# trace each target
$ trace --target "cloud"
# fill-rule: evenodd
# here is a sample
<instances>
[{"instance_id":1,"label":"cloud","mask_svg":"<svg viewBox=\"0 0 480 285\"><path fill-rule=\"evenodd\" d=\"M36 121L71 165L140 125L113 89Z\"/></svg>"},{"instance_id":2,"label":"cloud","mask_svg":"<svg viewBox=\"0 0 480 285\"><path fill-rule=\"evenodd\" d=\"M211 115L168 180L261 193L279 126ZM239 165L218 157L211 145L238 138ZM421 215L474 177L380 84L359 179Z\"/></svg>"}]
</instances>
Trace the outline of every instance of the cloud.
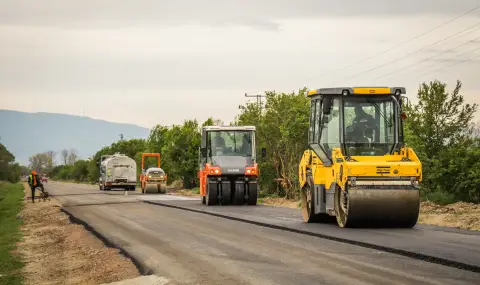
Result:
<instances>
[{"instance_id":1,"label":"cloud","mask_svg":"<svg viewBox=\"0 0 480 285\"><path fill-rule=\"evenodd\" d=\"M320 19L341 17L346 18L353 18L375 16L389 17L426 14L455 15L462 13L478 5L478 1L474 0L457 1L454 6L450 0L411 0L395 1L373 0L350 0L338 1L316 0L303 0L299 2L288 0L236 0L232 1L212 0L207 1L189 0L162 1L144 0L93 0L75 1L53 0L36 1L22 0L1 0L0 25L43 25L74 29L83 28L117 28L137 26L200 24L213 26L235 24L270 30L278 28L277 20L282 19L304 19L309 18ZM471 16L480 17L478 10Z\"/></svg>"},{"instance_id":2,"label":"cloud","mask_svg":"<svg viewBox=\"0 0 480 285\"><path fill-rule=\"evenodd\" d=\"M312 88L319 88L334 82L339 85L394 85L406 86L412 95L420 82L437 78L449 82L461 78L470 100L478 100L473 90L480 90L476 65L464 64L433 74L421 75L423 64L376 80L379 75L386 74L432 56L436 50L441 51L465 41L467 36L447 45L438 45L428 52L419 52L412 56L405 56L477 22L480 9L469 17L464 17L405 45L401 43L450 19L473 7L479 1L462 1L453 5L448 1L404 1L400 2L384 1L304 1L298 2L282 0L244 1L46 1L0 1L0 42L0 108L78 114L83 108L87 115L97 118L151 126L156 123L179 123L187 118L205 119L212 114L228 122L238 111L237 106L245 102L244 92L255 93L273 89L289 92L305 85ZM396 45L401 46L386 53L380 53ZM351 66L368 57L373 59ZM359 77L349 78L358 73Z\"/></svg>"}]
</instances>

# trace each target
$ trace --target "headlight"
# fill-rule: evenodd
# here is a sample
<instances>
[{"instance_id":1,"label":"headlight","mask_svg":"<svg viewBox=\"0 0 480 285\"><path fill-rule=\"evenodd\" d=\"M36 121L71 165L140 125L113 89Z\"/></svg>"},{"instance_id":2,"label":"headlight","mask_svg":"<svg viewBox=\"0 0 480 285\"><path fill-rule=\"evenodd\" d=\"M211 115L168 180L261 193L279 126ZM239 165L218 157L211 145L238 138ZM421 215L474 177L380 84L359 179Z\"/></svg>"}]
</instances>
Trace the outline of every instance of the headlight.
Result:
<instances>
[{"instance_id":1,"label":"headlight","mask_svg":"<svg viewBox=\"0 0 480 285\"><path fill-rule=\"evenodd\" d=\"M152 178L152 176L150 175L148 175L148 178Z\"/></svg>"}]
</instances>

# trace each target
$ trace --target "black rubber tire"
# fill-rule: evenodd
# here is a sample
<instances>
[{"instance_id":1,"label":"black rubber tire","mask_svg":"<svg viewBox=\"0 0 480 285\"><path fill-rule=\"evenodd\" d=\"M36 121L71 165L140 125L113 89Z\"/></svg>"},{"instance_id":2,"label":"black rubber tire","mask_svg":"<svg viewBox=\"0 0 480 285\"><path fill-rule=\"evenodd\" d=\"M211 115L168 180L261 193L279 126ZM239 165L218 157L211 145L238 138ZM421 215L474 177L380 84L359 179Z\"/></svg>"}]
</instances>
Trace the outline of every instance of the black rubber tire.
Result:
<instances>
[{"instance_id":1,"label":"black rubber tire","mask_svg":"<svg viewBox=\"0 0 480 285\"><path fill-rule=\"evenodd\" d=\"M245 188L243 188L235 187L234 191L233 202L234 205L241 205L245 204Z\"/></svg>"},{"instance_id":2,"label":"black rubber tire","mask_svg":"<svg viewBox=\"0 0 480 285\"><path fill-rule=\"evenodd\" d=\"M316 198L314 190L313 192L314 183L312 175L307 175L307 183L301 191L302 209L302 213L304 221L308 223L331 223L335 222L335 217L329 215L325 213L315 214L314 209L313 200L314 202ZM310 202L307 202L307 191L311 191L311 198ZM305 207L304 203L309 203L308 208Z\"/></svg>"},{"instance_id":3,"label":"black rubber tire","mask_svg":"<svg viewBox=\"0 0 480 285\"><path fill-rule=\"evenodd\" d=\"M248 186L247 187L248 195L248 199L247 201L248 205L257 205L258 196L258 183L256 188L252 188ZM248 183L247 185L249 185Z\"/></svg>"},{"instance_id":4,"label":"black rubber tire","mask_svg":"<svg viewBox=\"0 0 480 285\"><path fill-rule=\"evenodd\" d=\"M216 188L214 188L210 189L208 182L207 184L206 202L207 207L208 206L217 205L218 203L218 193Z\"/></svg>"},{"instance_id":5,"label":"black rubber tire","mask_svg":"<svg viewBox=\"0 0 480 285\"><path fill-rule=\"evenodd\" d=\"M230 205L232 201L231 202L232 198L231 191L232 190L230 184L229 187L222 187L222 194L220 202L221 205Z\"/></svg>"}]
</instances>

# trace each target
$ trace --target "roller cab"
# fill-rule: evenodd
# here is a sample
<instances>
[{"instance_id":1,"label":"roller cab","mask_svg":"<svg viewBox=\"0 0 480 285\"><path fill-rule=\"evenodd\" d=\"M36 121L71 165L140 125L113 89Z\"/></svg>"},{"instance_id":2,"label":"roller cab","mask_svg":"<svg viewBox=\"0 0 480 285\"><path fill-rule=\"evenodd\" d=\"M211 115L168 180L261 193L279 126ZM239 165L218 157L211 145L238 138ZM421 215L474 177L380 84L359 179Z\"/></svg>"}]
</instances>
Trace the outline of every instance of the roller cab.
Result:
<instances>
[{"instance_id":1,"label":"roller cab","mask_svg":"<svg viewBox=\"0 0 480 285\"><path fill-rule=\"evenodd\" d=\"M309 149L305 150L299 165L299 179L301 188L302 212L305 223L336 221L340 227L413 227L417 222L420 204L419 187L422 177L422 166L413 149L405 146L403 136L403 121L406 117L401 108L407 101L404 87L361 87L359 88L329 88L313 90L307 94L311 100L309 138Z\"/></svg>"},{"instance_id":2,"label":"roller cab","mask_svg":"<svg viewBox=\"0 0 480 285\"><path fill-rule=\"evenodd\" d=\"M201 146L199 150L199 173L201 202L207 206L216 205L227 205L231 204L236 205L256 205L258 196L258 184L259 170L256 162L255 141L255 126L207 126L202 128Z\"/></svg>"}]
</instances>

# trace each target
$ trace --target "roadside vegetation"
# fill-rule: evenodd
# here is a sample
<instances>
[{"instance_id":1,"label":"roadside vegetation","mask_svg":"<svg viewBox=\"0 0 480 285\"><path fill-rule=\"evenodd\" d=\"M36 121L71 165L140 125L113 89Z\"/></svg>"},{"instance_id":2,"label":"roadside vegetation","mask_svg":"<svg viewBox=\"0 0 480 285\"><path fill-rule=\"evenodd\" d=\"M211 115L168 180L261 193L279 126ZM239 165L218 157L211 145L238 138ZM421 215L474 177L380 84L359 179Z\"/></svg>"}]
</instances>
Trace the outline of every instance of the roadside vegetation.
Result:
<instances>
[{"instance_id":1,"label":"roadside vegetation","mask_svg":"<svg viewBox=\"0 0 480 285\"><path fill-rule=\"evenodd\" d=\"M21 175L28 174L28 167L22 166L15 162L15 156L11 153L9 151L4 145L0 143L0 181L8 181L12 183L19 182Z\"/></svg>"},{"instance_id":2,"label":"roadside vegetation","mask_svg":"<svg viewBox=\"0 0 480 285\"><path fill-rule=\"evenodd\" d=\"M474 115L479 106L466 103L461 93L460 81L449 91L445 83L433 81L421 84L415 98L413 89L407 94L411 102L406 111L407 117L405 121L405 142L413 147L423 164L423 173L422 196L426 200L442 204L449 204L459 201L480 203L480 125L474 123ZM266 101L261 104L246 104L239 107L239 113L232 124L245 125L255 125L257 129L257 140L258 154L264 146L267 150L267 157L259 162L261 177L262 199L279 197L297 201L299 195L298 176L298 163L307 145L309 118L309 101L306 97L306 88L289 93L266 92ZM175 125L170 128L158 125L153 128L148 139L121 140L101 149L90 160L77 160L75 155L66 150L62 153L65 165L55 166L45 163L49 168L44 169L54 179L96 183L99 173L96 163L101 155L119 152L135 159L140 172L141 152L161 152L161 165L169 175L169 182L181 181L184 189L192 189L198 186L198 154L201 126L219 124L214 118L210 118L201 124L196 120L187 120L181 125ZM146 161L148 166L154 163Z\"/></svg>"},{"instance_id":3,"label":"roadside vegetation","mask_svg":"<svg viewBox=\"0 0 480 285\"><path fill-rule=\"evenodd\" d=\"M17 217L22 210L24 197L23 186L18 183L14 184L0 181L0 264L0 284L11 284L9 285L23 284L23 278L22 273L23 263L20 258L16 253L16 245L20 240L22 236L21 229L22 220Z\"/></svg>"}]
</instances>

